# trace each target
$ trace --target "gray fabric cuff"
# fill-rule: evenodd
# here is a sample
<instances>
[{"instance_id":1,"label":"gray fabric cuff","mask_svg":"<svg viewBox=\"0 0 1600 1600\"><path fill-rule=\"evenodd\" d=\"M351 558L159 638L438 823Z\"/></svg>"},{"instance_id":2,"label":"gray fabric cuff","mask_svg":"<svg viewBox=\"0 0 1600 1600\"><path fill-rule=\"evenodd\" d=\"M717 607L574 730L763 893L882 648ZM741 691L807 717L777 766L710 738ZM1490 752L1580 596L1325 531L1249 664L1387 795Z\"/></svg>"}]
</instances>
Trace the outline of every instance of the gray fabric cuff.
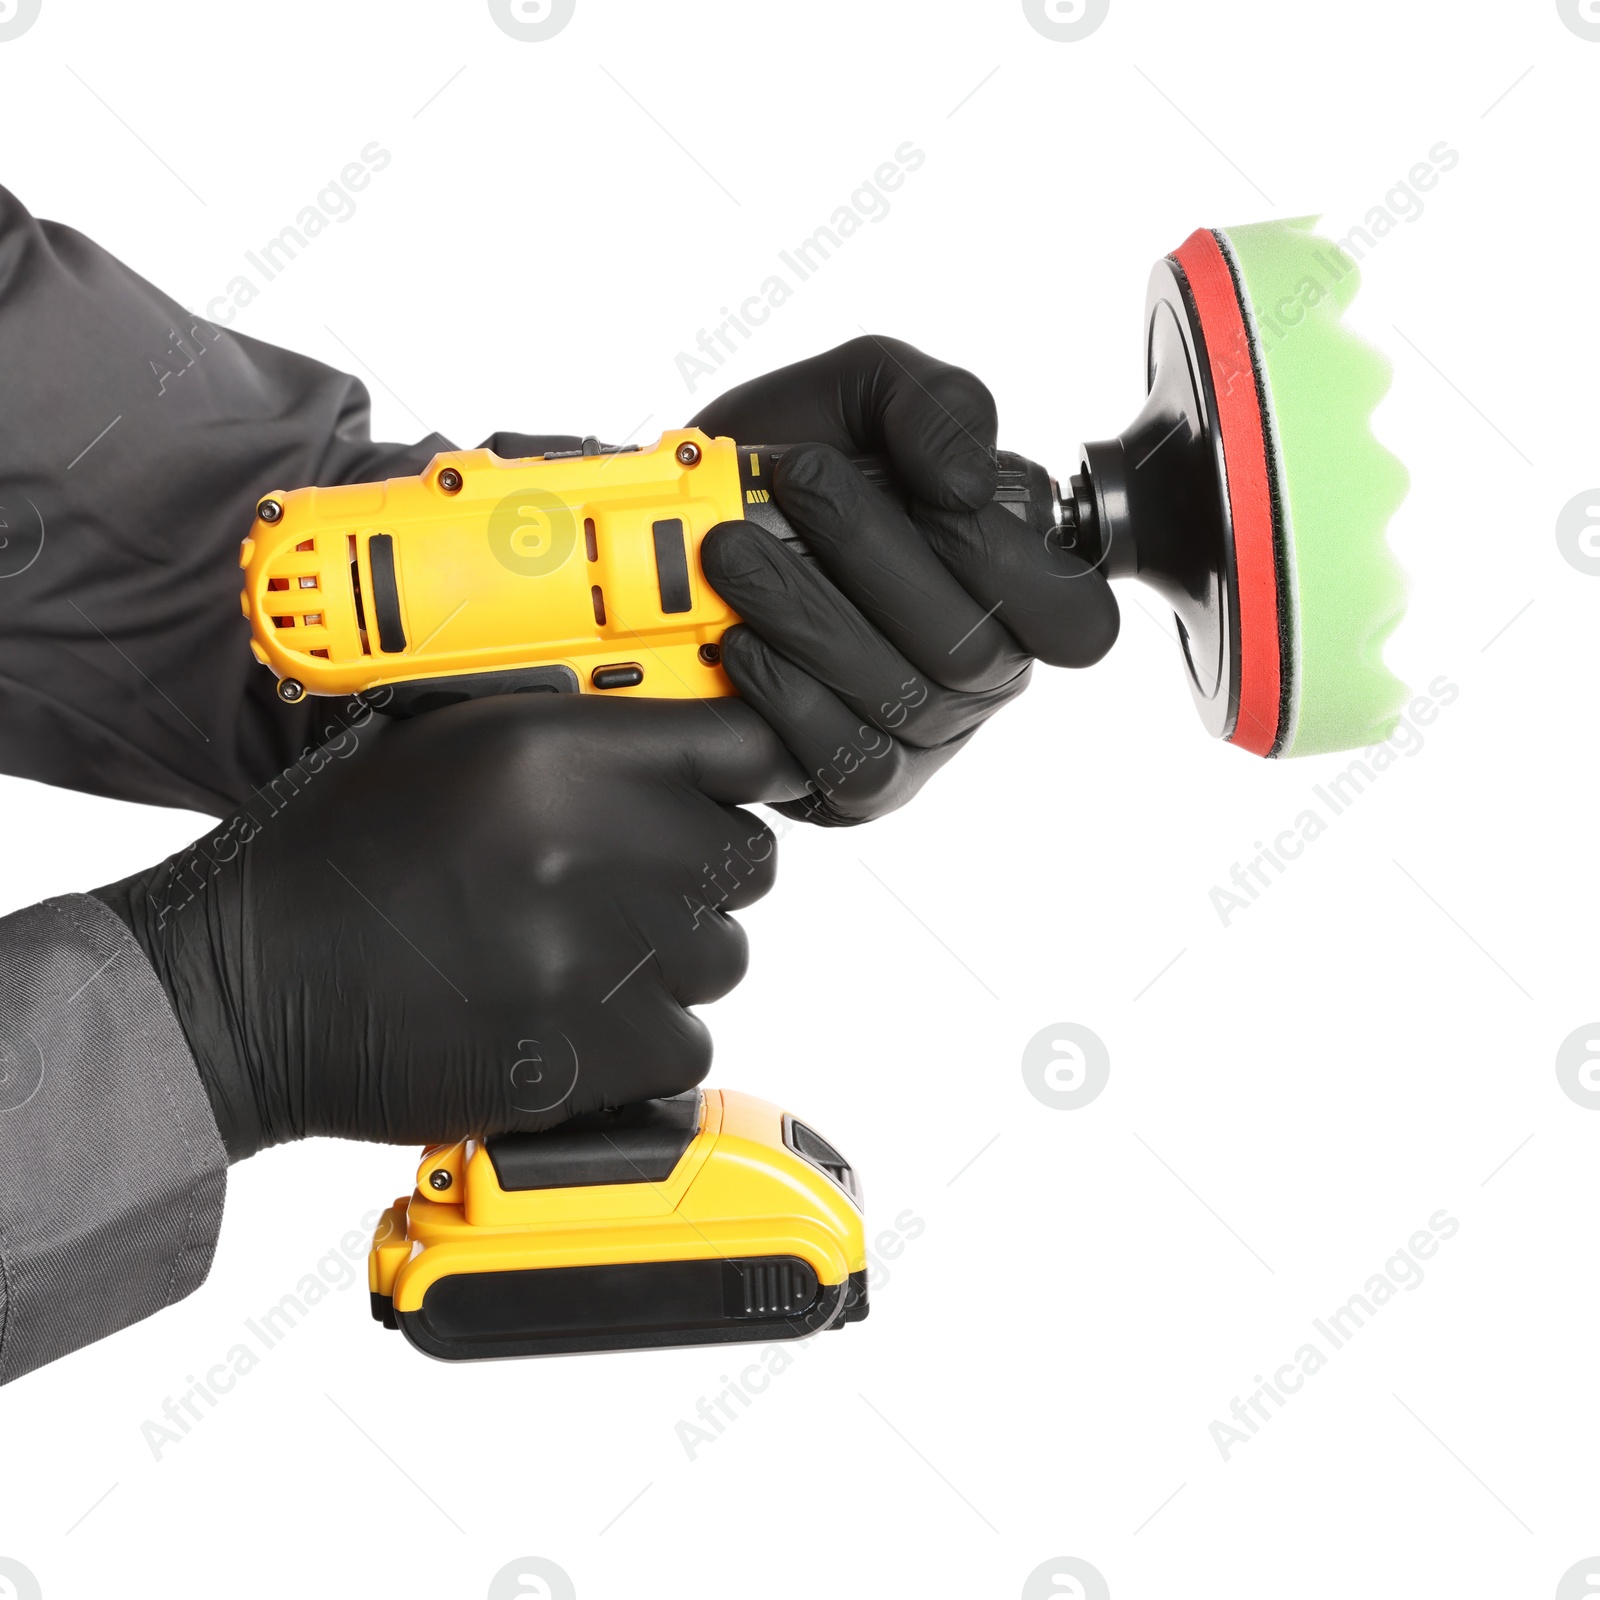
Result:
<instances>
[{"instance_id":1,"label":"gray fabric cuff","mask_svg":"<svg viewBox=\"0 0 1600 1600\"><path fill-rule=\"evenodd\" d=\"M191 1293L207 1275L224 1208L227 1160L203 1085L161 983L128 930L111 910L87 894L53 899L0 919L0 1384L129 1325Z\"/></svg>"}]
</instances>

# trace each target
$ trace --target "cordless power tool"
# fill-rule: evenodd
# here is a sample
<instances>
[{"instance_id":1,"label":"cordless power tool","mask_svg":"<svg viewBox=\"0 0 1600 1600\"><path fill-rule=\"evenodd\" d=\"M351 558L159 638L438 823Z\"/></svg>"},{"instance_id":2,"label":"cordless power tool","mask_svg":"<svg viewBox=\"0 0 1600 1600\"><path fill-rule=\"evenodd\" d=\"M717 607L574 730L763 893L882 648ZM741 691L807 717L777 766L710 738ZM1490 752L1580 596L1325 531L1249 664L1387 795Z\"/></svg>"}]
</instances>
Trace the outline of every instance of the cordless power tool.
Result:
<instances>
[{"instance_id":1,"label":"cordless power tool","mask_svg":"<svg viewBox=\"0 0 1600 1600\"><path fill-rule=\"evenodd\" d=\"M1085 445L1065 481L1017 454L998 453L998 500L1016 516L1015 538L1053 541L1109 576L1144 581L1174 613L1185 678L1207 730L1258 756L1309 754L1376 743L1394 730L1406 690L1383 664L1382 645L1403 612L1403 586L1384 532L1407 487L1403 467L1373 439L1367 417L1387 388L1387 364L1339 321L1358 283L1354 263L1302 220L1196 232L1151 272L1145 319L1146 405L1117 438ZM715 438L692 428L666 432L649 448L599 445L510 461L483 449L441 453L415 478L269 492L242 547L243 607L256 657L276 674L281 698L364 695L388 712L411 714L483 694L536 691L675 698L732 695L719 640L739 620L702 573L699 543L717 523L747 518L806 553L771 493L783 446ZM865 1315L864 1248L853 1174L822 1140L786 1114L723 1090L575 1119L550 1133L493 1137L426 1153L415 1194L387 1214L370 1259L375 1312L437 1356L495 1355L793 1336ZM893 490L884 462L861 459L866 475ZM639 1165L617 1152L638 1140Z\"/></svg>"}]
</instances>

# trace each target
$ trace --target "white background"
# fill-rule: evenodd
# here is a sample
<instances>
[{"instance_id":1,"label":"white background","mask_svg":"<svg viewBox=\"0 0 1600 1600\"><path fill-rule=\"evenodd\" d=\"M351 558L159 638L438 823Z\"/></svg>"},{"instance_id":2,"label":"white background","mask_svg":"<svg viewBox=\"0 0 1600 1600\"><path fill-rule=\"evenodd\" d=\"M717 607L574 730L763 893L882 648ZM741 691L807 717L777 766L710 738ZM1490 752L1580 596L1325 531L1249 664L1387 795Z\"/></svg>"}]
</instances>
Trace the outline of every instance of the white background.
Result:
<instances>
[{"instance_id":1,"label":"white background","mask_svg":"<svg viewBox=\"0 0 1600 1600\"><path fill-rule=\"evenodd\" d=\"M364 1284L331 1295L158 1462L140 1430L374 1208L409 1186L415 1151L312 1141L236 1168L212 1278L189 1301L0 1393L0 1554L27 1563L46 1595L482 1594L513 1557L556 1561L582 1596L1016 1595L1050 1557L1092 1562L1115 1596L1545 1595L1600 1543L1596 1519L1596 1114L1562 1093L1553 1066L1560 1041L1594 1017L1594 579L1557 552L1557 511L1595 481L1594 102L1600 57L1545 1L1327 5L1119 0L1091 38L1050 42L1016 4L660 5L583 0L558 38L517 43L477 4L45 4L37 25L0 49L0 178L37 214L72 223L197 310L373 139L393 163L233 324L364 376L381 438L546 429L649 438L731 383L867 330L897 334L980 372L999 397L1003 443L1063 469L1138 408L1141 304L1150 263L1197 227L1317 211L1342 235L1442 139L1461 160L1367 258L1352 319L1396 364L1374 428L1414 475L1391 535L1414 592L1389 662L1419 689L1443 673L1459 697L1269 891L1225 929L1207 896L1345 762L1263 763L1203 736L1154 602L1125 588L1122 641L1091 673L1047 672L903 813L857 832L790 831L775 893L751 913L750 979L713 1011L717 1081L785 1103L835 1140L863 1171L874 1237L909 1210L922 1230L882 1263L871 1320L813 1344L693 1461L675 1431L736 1367L724 1350L470 1366L433 1364L368 1320ZM5 909L117 878L201 832L202 820L0 781ZM927 160L868 224L692 396L674 360L909 139ZM1460 1231L1227 1463L1207 1431L1443 1207ZM1019 1062L1030 1037L1063 1020L1094 1029L1111 1051L1110 1086L1083 1110L1051 1110L1027 1092Z\"/></svg>"}]
</instances>

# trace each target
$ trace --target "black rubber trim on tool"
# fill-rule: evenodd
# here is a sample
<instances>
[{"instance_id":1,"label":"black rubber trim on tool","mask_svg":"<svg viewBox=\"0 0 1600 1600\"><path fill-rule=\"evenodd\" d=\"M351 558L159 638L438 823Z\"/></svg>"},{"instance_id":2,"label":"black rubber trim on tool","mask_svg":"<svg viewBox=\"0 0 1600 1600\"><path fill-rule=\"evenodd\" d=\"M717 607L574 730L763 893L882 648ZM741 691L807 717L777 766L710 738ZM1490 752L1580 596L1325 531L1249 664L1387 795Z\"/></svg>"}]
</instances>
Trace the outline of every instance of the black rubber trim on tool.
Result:
<instances>
[{"instance_id":1,"label":"black rubber trim on tool","mask_svg":"<svg viewBox=\"0 0 1600 1600\"><path fill-rule=\"evenodd\" d=\"M365 691L358 698L373 709L394 717L406 717L471 699L503 694L544 693L579 693L580 685L574 669L560 662L532 666L414 679Z\"/></svg>"},{"instance_id":2,"label":"black rubber trim on tool","mask_svg":"<svg viewBox=\"0 0 1600 1600\"><path fill-rule=\"evenodd\" d=\"M692 606L683 523L682 519L672 518L653 521L652 530L661 609L664 614L689 612Z\"/></svg>"},{"instance_id":3,"label":"black rubber trim on tool","mask_svg":"<svg viewBox=\"0 0 1600 1600\"><path fill-rule=\"evenodd\" d=\"M1227 588L1229 647L1228 709L1226 724L1218 736L1229 740L1236 729L1242 679L1240 623L1238 595L1238 560L1234 540L1233 513L1221 433L1220 420L1204 330L1187 274L1175 254L1164 258L1178 288L1194 345L1196 376L1212 438L1211 443L1221 471L1222 501L1222 530L1228 567Z\"/></svg>"},{"instance_id":4,"label":"black rubber trim on tool","mask_svg":"<svg viewBox=\"0 0 1600 1600\"><path fill-rule=\"evenodd\" d=\"M867 1318L871 1310L866 1270L852 1273L843 1285L821 1287L815 1308L801 1317L771 1321L744 1317L726 1318L721 1328L607 1329L557 1337L526 1332L522 1337L490 1335L488 1340L442 1337L427 1324L426 1312L396 1312L391 1297L374 1292L370 1296L372 1316L390 1330L401 1331L415 1347L438 1359L455 1360L565 1354L588 1351L637 1349L802 1337L826 1327L830 1332Z\"/></svg>"},{"instance_id":5,"label":"black rubber trim on tool","mask_svg":"<svg viewBox=\"0 0 1600 1600\"><path fill-rule=\"evenodd\" d=\"M1261 417L1272 513L1279 644L1279 703L1277 731L1268 756L1275 758L1282 753L1289 728L1292 703L1292 687L1300 671L1293 640L1293 598L1290 586L1286 516L1281 492L1280 461L1265 372L1242 279L1230 245L1221 229L1211 231L1229 272L1244 323Z\"/></svg>"},{"instance_id":6,"label":"black rubber trim on tool","mask_svg":"<svg viewBox=\"0 0 1600 1600\"><path fill-rule=\"evenodd\" d=\"M485 1270L450 1273L429 1285L420 1311L393 1313L403 1335L422 1352L447 1361L781 1340L805 1337L867 1316L865 1273L831 1285L819 1283L814 1269L796 1257L773 1256L601 1264L533 1269Z\"/></svg>"},{"instance_id":7,"label":"black rubber trim on tool","mask_svg":"<svg viewBox=\"0 0 1600 1600\"><path fill-rule=\"evenodd\" d=\"M667 1181L698 1134L703 1096L697 1088L672 1097L635 1102L615 1110L581 1113L550 1130L533 1133L493 1134L483 1143L502 1191L517 1192Z\"/></svg>"},{"instance_id":8,"label":"black rubber trim on tool","mask_svg":"<svg viewBox=\"0 0 1600 1600\"><path fill-rule=\"evenodd\" d=\"M407 643L400 610L392 536L386 533L374 533L367 542L373 592L373 607L378 630L380 649L385 653L399 653L405 651Z\"/></svg>"}]
</instances>

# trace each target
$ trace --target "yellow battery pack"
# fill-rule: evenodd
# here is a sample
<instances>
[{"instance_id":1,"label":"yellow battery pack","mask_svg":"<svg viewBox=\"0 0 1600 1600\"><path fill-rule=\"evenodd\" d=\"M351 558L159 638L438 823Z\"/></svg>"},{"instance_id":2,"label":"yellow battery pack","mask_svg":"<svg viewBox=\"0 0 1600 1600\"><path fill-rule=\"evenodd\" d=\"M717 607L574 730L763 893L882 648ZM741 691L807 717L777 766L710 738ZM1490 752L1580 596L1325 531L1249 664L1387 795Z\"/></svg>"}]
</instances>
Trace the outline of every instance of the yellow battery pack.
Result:
<instances>
[{"instance_id":1,"label":"yellow battery pack","mask_svg":"<svg viewBox=\"0 0 1600 1600\"><path fill-rule=\"evenodd\" d=\"M373 1315L428 1355L453 1360L794 1339L864 1319L868 1310L864 1224L859 1186L851 1166L814 1130L774 1105L730 1090L698 1091L577 1117L547 1132L470 1139L424 1151L414 1194L397 1200L379 1222L368 1261Z\"/></svg>"}]
</instances>

